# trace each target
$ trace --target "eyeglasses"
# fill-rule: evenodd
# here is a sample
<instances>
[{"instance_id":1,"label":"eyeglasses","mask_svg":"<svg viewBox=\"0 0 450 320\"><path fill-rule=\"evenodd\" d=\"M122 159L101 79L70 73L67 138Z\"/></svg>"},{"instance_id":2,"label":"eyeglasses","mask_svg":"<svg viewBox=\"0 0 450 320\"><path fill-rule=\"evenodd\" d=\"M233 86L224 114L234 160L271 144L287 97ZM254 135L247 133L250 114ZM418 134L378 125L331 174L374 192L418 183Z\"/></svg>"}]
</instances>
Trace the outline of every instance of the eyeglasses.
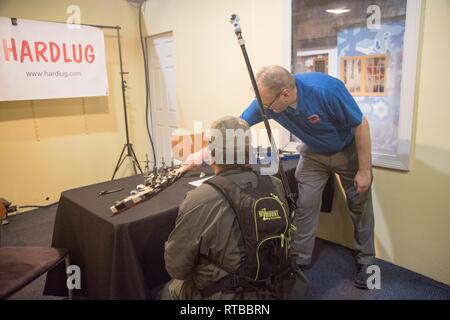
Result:
<instances>
[{"instance_id":1,"label":"eyeglasses","mask_svg":"<svg viewBox=\"0 0 450 320\"><path fill-rule=\"evenodd\" d=\"M272 110L272 107L273 105L276 101L282 94L285 89L282 89L275 97L269 105L263 105L263 107L268 109L271 110Z\"/></svg>"}]
</instances>

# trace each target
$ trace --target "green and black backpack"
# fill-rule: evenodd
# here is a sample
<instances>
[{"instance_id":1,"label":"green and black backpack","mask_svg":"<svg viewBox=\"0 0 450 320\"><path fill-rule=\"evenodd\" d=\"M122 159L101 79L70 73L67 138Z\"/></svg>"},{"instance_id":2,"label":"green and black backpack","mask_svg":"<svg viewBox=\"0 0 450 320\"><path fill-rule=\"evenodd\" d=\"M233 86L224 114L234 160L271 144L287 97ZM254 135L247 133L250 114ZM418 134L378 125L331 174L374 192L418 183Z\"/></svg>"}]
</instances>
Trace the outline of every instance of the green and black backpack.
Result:
<instances>
[{"instance_id":1,"label":"green and black backpack","mask_svg":"<svg viewBox=\"0 0 450 320\"><path fill-rule=\"evenodd\" d=\"M236 214L246 249L246 256L240 268L217 282L210 285L200 291L203 297L207 297L219 291L256 291L268 293L277 299L289 299L292 293L292 287L299 277L305 282L303 287L307 287L307 282L303 275L298 273L291 268L290 250L292 234L296 230L291 221L291 216L288 206L277 192L270 176L262 176L258 172L254 172L257 176L257 187L242 188L224 176L218 175L204 182L220 191L225 197ZM297 298L301 298L297 292Z\"/></svg>"}]
</instances>

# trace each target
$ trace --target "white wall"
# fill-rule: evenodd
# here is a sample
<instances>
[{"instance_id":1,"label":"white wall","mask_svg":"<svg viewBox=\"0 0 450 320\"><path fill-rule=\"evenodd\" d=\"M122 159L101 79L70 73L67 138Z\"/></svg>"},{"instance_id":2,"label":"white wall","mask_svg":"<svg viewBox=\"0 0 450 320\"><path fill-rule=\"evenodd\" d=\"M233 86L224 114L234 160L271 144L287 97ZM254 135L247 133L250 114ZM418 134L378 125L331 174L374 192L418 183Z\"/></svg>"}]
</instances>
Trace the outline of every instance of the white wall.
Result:
<instances>
[{"instance_id":1,"label":"white wall","mask_svg":"<svg viewBox=\"0 0 450 320\"><path fill-rule=\"evenodd\" d=\"M289 61L290 53L280 48L290 47L290 38L286 31L289 26L286 17L290 19L290 14L286 15L286 8L289 2L285 0L232 0L228 1L216 0L148 0L145 9L145 19L149 36L172 31L175 42L177 88L177 103L179 110L181 127L193 131L194 121L203 121L205 129L217 118L226 115L239 116L254 97L254 95L242 52L229 20L232 13L239 15L248 53L255 73L260 67L271 64L285 65L289 70ZM266 134L262 130L261 137L265 138ZM274 128L280 128L275 123ZM262 124L256 128L263 128Z\"/></svg>"}]
</instances>

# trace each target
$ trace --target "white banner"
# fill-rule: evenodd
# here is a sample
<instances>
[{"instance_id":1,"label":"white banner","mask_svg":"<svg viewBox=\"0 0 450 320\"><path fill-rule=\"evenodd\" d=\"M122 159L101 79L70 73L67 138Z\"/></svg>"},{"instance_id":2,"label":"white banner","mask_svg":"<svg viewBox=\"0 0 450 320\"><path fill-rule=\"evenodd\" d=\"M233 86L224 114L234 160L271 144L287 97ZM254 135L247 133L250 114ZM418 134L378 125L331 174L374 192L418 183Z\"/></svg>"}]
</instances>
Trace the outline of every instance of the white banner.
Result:
<instances>
[{"instance_id":1,"label":"white banner","mask_svg":"<svg viewBox=\"0 0 450 320\"><path fill-rule=\"evenodd\" d=\"M0 101L45 99L78 97L101 96L108 95L108 89L103 31L95 27L17 19L17 25L13 25L11 18L0 17Z\"/></svg>"}]
</instances>

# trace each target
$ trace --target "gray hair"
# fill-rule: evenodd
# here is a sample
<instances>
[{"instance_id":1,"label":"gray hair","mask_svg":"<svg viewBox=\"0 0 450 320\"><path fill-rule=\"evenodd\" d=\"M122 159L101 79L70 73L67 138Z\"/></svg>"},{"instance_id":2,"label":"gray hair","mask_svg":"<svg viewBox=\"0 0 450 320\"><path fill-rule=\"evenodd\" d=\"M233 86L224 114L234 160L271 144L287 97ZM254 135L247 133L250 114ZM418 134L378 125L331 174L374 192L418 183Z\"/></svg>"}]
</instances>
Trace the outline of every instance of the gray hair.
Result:
<instances>
[{"instance_id":1,"label":"gray hair","mask_svg":"<svg viewBox=\"0 0 450 320\"><path fill-rule=\"evenodd\" d=\"M206 135L209 141L209 146L212 156L215 158L216 164L248 164L250 159L251 139L251 134L249 125L245 120L235 117L229 116L225 116L213 122L209 130L207 130Z\"/></svg>"},{"instance_id":2,"label":"gray hair","mask_svg":"<svg viewBox=\"0 0 450 320\"><path fill-rule=\"evenodd\" d=\"M274 65L272 66L267 66L260 69L256 74L256 78L258 85L262 85L275 94L285 89L291 89L295 87L295 80L293 75L286 69L280 66Z\"/></svg>"}]
</instances>

